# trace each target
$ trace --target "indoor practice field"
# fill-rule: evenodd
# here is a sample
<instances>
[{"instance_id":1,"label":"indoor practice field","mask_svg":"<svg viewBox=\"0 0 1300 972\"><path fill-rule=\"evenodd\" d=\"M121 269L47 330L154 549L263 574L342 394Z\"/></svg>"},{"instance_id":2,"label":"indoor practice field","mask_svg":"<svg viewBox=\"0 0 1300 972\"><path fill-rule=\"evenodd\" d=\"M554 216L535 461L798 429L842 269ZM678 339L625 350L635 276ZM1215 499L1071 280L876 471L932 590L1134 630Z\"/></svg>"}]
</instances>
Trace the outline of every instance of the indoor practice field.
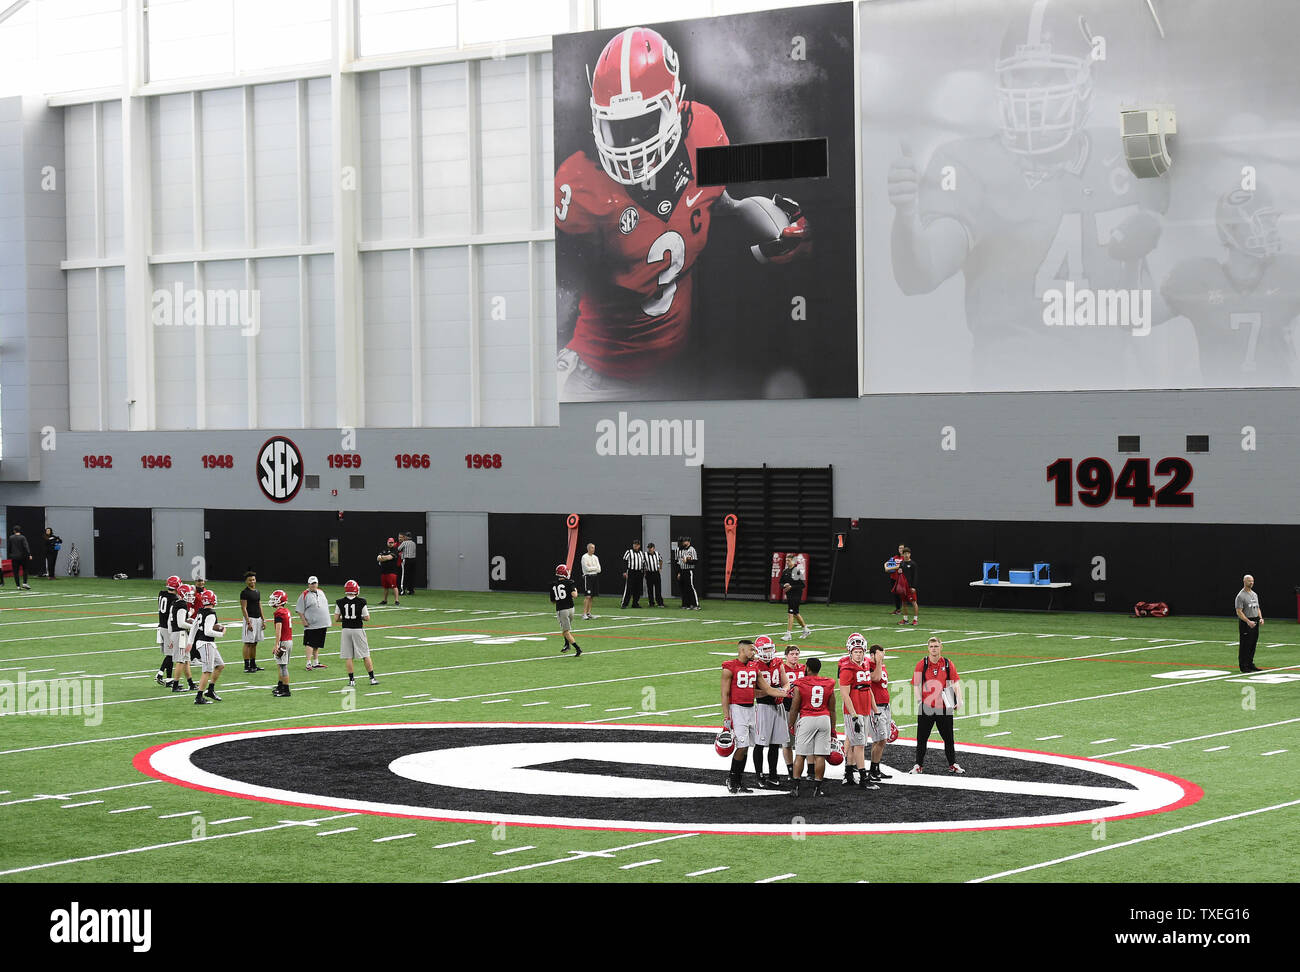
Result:
<instances>
[{"instance_id":1,"label":"indoor practice field","mask_svg":"<svg viewBox=\"0 0 1300 972\"><path fill-rule=\"evenodd\" d=\"M785 626L781 605L707 599L698 614L670 607L633 611L597 601L597 619L574 624L583 655L561 654L553 609L543 595L423 592L383 608L371 588L370 640L379 686L362 677L349 693L333 627L318 671L304 671L296 617L291 698L276 699L269 641L259 645L260 673L241 673L236 582L213 582L226 632L220 705L194 706L192 692L168 693L154 682L157 581L77 579L0 592L0 873L6 882L279 881L657 882L872 881L1186 882L1204 880L1211 860L1216 882L1282 882L1295 877L1286 846L1300 836L1300 628L1289 618L1269 619L1260 639L1255 676L1237 672L1235 619L929 609L922 625L899 627L884 605L809 605L803 661L820 653L831 674L851 630L884 647L900 739L886 748L883 765L893 775L877 792L840 788L841 769L828 770L829 796L817 801L780 792L727 795L726 764L711 746L720 721L719 668L742 638L767 633L782 644ZM955 719L962 778L951 777L936 732L921 776L903 776L913 763L915 717L908 678L933 634L959 670L967 703ZM299 796L243 798L169 781L159 746L221 734L245 734L194 755L205 772ZM59 714L36 689L55 679L78 683L89 708ZM544 787L529 793L530 762L510 753L534 753L543 778L569 773L573 803ZM1106 809L1146 786L1149 779L1165 809L1115 815ZM263 732L290 728L469 723L424 728L285 734ZM1097 782L1089 768L1113 764L1149 771ZM442 797L478 823L432 819ZM357 798L391 805L391 813L357 812L337 805ZM1034 817L1067 811L1079 822L1035 827ZM1004 759L1018 751L1100 761ZM683 800L653 795L654 786L685 786ZM260 588L288 590L291 607L300 587L266 579ZM662 758L627 758L643 740ZM562 823L588 819L587 804L601 815L601 827ZM1013 816L1019 825L957 826ZM673 826L641 827L647 812L669 821ZM511 817L547 815L545 825L524 825ZM818 833L844 825L874 832Z\"/></svg>"}]
</instances>

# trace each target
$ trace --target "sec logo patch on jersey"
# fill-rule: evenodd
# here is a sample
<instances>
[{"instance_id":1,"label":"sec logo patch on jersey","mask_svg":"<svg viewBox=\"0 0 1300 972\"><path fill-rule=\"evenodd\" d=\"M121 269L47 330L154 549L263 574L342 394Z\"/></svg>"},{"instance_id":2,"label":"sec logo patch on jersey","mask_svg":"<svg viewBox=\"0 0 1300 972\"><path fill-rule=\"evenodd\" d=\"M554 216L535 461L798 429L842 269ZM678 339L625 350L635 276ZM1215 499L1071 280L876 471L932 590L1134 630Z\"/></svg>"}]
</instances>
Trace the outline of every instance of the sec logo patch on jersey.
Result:
<instances>
[{"instance_id":1,"label":"sec logo patch on jersey","mask_svg":"<svg viewBox=\"0 0 1300 972\"><path fill-rule=\"evenodd\" d=\"M622 211L619 220L619 229L621 234L626 236L632 233L635 229L639 221L639 215L635 207L628 207Z\"/></svg>"}]
</instances>

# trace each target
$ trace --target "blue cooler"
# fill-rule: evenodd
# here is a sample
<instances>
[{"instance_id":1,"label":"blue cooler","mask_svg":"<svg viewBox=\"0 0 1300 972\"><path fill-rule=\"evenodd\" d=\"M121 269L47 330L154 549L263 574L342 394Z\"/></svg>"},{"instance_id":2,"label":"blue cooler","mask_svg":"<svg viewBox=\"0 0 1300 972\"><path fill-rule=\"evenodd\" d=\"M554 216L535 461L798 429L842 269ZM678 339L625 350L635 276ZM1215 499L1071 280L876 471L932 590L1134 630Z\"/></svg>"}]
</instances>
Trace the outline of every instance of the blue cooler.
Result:
<instances>
[{"instance_id":1,"label":"blue cooler","mask_svg":"<svg viewBox=\"0 0 1300 972\"><path fill-rule=\"evenodd\" d=\"M1034 584L1034 575L1032 571L1028 570L1009 570L1009 581L1013 584Z\"/></svg>"}]
</instances>

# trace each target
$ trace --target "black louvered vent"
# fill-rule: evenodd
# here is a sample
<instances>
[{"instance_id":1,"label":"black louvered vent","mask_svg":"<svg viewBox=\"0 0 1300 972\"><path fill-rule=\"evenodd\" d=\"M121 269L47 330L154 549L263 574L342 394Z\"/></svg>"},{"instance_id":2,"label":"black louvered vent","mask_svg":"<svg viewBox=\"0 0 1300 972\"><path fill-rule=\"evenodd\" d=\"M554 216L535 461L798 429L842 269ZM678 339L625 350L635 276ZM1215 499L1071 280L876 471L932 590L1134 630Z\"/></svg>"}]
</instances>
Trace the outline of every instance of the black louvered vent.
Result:
<instances>
[{"instance_id":1,"label":"black louvered vent","mask_svg":"<svg viewBox=\"0 0 1300 972\"><path fill-rule=\"evenodd\" d=\"M812 557L809 598L825 599L829 590L832 545L831 526L833 487L832 468L761 468L704 468L702 476L702 508L707 555L704 588L710 596L722 596L726 560L725 515L733 513L738 517L736 553L728 596L765 599L768 594L773 551L804 551Z\"/></svg>"}]
</instances>

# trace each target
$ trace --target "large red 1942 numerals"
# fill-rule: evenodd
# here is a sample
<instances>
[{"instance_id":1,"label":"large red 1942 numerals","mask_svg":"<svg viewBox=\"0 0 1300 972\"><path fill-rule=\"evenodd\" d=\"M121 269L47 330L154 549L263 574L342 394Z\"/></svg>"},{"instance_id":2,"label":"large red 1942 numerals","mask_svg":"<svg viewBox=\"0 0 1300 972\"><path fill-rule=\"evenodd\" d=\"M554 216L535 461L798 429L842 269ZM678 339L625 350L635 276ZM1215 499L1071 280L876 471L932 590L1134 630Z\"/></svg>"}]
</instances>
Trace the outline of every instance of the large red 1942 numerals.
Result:
<instances>
[{"instance_id":1,"label":"large red 1942 numerals","mask_svg":"<svg viewBox=\"0 0 1300 972\"><path fill-rule=\"evenodd\" d=\"M1136 506L1145 507L1154 506L1188 508L1194 506L1194 494L1186 489L1194 476L1190 462L1183 457L1166 457L1156 462L1155 475L1170 477L1168 482L1157 490L1151 483L1151 460L1144 458L1129 458L1116 477L1109 461L1092 456L1079 462L1076 470L1073 458L1060 458L1046 468L1046 480L1054 485L1056 506L1072 506L1077 482L1079 503L1089 507L1102 507L1112 499L1129 500Z\"/></svg>"},{"instance_id":2,"label":"large red 1942 numerals","mask_svg":"<svg viewBox=\"0 0 1300 972\"><path fill-rule=\"evenodd\" d=\"M83 456L83 464L85 468L95 468L112 469L113 457L110 455L90 455L88 456Z\"/></svg>"}]
</instances>

